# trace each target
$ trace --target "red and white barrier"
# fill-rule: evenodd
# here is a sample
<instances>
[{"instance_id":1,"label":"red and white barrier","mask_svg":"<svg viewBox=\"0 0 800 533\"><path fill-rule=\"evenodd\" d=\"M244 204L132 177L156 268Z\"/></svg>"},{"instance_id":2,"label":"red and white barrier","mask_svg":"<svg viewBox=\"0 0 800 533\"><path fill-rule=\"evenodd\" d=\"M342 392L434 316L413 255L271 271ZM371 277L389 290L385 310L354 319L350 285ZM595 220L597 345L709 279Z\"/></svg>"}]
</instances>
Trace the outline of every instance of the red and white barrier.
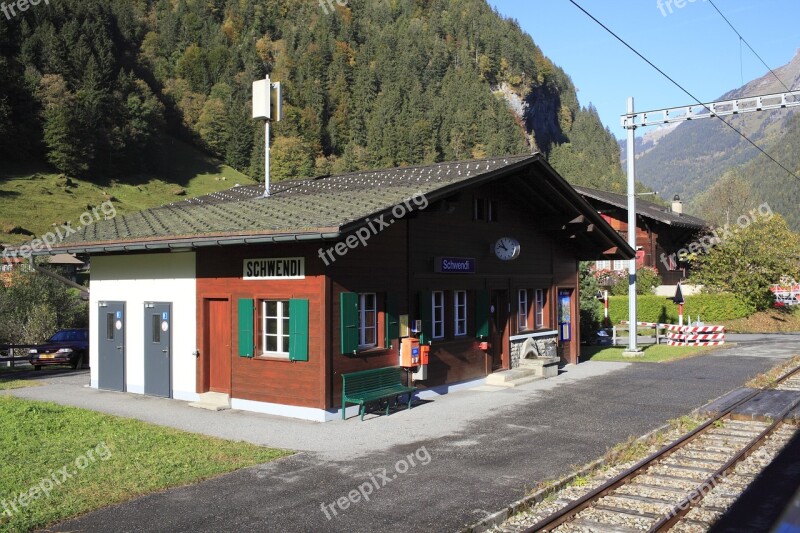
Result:
<instances>
[{"instance_id":1,"label":"red and white barrier","mask_svg":"<svg viewBox=\"0 0 800 533\"><path fill-rule=\"evenodd\" d=\"M688 343L680 341L668 340L666 345L671 346L693 346L697 347L704 346L717 346L724 345L726 341L700 342L694 342Z\"/></svg>"},{"instance_id":2,"label":"red and white barrier","mask_svg":"<svg viewBox=\"0 0 800 533\"><path fill-rule=\"evenodd\" d=\"M670 340L689 341L710 341L725 340L725 333L709 334L681 334L669 332L666 337Z\"/></svg>"},{"instance_id":3,"label":"red and white barrier","mask_svg":"<svg viewBox=\"0 0 800 533\"><path fill-rule=\"evenodd\" d=\"M668 331L684 333L725 333L725 326L682 326L676 325L664 324L660 326Z\"/></svg>"},{"instance_id":4,"label":"red and white barrier","mask_svg":"<svg viewBox=\"0 0 800 533\"><path fill-rule=\"evenodd\" d=\"M681 326L665 325L667 332L667 345L674 346L708 346L723 345L725 342L725 330L724 326Z\"/></svg>"},{"instance_id":5,"label":"red and white barrier","mask_svg":"<svg viewBox=\"0 0 800 533\"><path fill-rule=\"evenodd\" d=\"M656 344L660 343L660 339L666 338L666 344L670 346L713 346L725 344L725 326L687 326L668 324L664 324L645 322L637 322L637 327L642 328L651 328L655 329ZM621 329L630 329L630 321L621 321L619 325L628 327ZM615 328L612 344L616 345L617 333L617 329ZM659 335L659 330L666 330L666 336Z\"/></svg>"}]
</instances>

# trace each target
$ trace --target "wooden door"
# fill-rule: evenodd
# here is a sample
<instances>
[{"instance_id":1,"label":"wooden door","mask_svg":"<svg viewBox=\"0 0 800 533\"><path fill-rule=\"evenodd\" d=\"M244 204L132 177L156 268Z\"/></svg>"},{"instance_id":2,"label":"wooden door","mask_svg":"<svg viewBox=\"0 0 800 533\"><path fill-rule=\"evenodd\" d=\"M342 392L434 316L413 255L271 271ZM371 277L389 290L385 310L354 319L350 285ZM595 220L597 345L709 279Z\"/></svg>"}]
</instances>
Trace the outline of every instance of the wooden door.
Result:
<instances>
[{"instance_id":1,"label":"wooden door","mask_svg":"<svg viewBox=\"0 0 800 533\"><path fill-rule=\"evenodd\" d=\"M206 299L205 328L205 354L208 372L208 391L230 394L231 390L231 328L230 301L226 299Z\"/></svg>"},{"instance_id":2,"label":"wooden door","mask_svg":"<svg viewBox=\"0 0 800 533\"><path fill-rule=\"evenodd\" d=\"M509 368L507 350L508 306L508 293L504 290L495 290L491 292L490 323L491 350L492 358L492 371L495 371Z\"/></svg>"}]
</instances>

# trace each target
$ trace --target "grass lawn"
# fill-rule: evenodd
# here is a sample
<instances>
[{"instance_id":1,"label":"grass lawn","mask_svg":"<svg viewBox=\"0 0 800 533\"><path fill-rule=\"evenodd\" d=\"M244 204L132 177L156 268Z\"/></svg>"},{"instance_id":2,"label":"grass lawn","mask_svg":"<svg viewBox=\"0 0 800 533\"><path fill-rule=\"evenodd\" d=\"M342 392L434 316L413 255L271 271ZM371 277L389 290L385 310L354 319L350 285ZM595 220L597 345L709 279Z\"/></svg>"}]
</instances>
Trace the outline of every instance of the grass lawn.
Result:
<instances>
[{"instance_id":1,"label":"grass lawn","mask_svg":"<svg viewBox=\"0 0 800 533\"><path fill-rule=\"evenodd\" d=\"M137 421L49 403L31 401L0 395L0 447L4 454L0 466L0 531L27 531L155 491L196 482L238 469L263 463L288 455L286 451L192 434ZM11 507L12 500L19 510L4 514L3 506ZM20 500L20 493L39 497L30 501ZM62 481L64 471L72 476ZM49 494L42 492L51 486Z\"/></svg>"},{"instance_id":2,"label":"grass lawn","mask_svg":"<svg viewBox=\"0 0 800 533\"><path fill-rule=\"evenodd\" d=\"M609 362L639 362L654 363L667 362L694 356L720 348L715 346L701 347L687 347L660 345L652 345L641 347L644 352L644 356L636 358L623 357L622 353L628 349L624 347L592 346L585 346L581 347L581 361L588 361L586 360Z\"/></svg>"},{"instance_id":3,"label":"grass lawn","mask_svg":"<svg viewBox=\"0 0 800 533\"><path fill-rule=\"evenodd\" d=\"M246 185L256 183L252 179L223 164L208 157L186 144L165 136L161 153L154 155L154 171L140 175L90 180L72 178L68 184L65 178L42 163L6 164L0 170L0 242L18 244L28 241L32 238L11 231L18 227L41 236L51 230L54 223L60 224L69 221L73 227L81 228L80 217L89 208L99 206L110 197L115 198L114 205L118 215L134 212L233 187L237 184Z\"/></svg>"},{"instance_id":4,"label":"grass lawn","mask_svg":"<svg viewBox=\"0 0 800 533\"><path fill-rule=\"evenodd\" d=\"M39 381L24 380L12 379L8 379L0 378L0 390L7 390L19 388L31 387L35 387L40 385ZM1 508L0 512L2 512Z\"/></svg>"},{"instance_id":5,"label":"grass lawn","mask_svg":"<svg viewBox=\"0 0 800 533\"><path fill-rule=\"evenodd\" d=\"M18 363L14 368L4 366L0 367L0 390L6 390L27 387L35 387L41 385L43 379L50 375L63 375L67 367L45 367L40 371L34 372L33 367L27 364ZM23 373L27 374L21 379L15 379ZM2 513L2 508L0 508L0 513Z\"/></svg>"},{"instance_id":6,"label":"grass lawn","mask_svg":"<svg viewBox=\"0 0 800 533\"><path fill-rule=\"evenodd\" d=\"M14 375L24 372L30 372L33 367L20 365L13 368L7 367L6 366L0 367L0 391L28 387L35 387L40 385L39 380L19 379L14 379ZM2 513L2 508L0 508L0 513Z\"/></svg>"},{"instance_id":7,"label":"grass lawn","mask_svg":"<svg viewBox=\"0 0 800 533\"><path fill-rule=\"evenodd\" d=\"M749 317L725 322L726 330L731 333L793 333L800 332L800 305L792 309L772 309L754 314Z\"/></svg>"}]
</instances>

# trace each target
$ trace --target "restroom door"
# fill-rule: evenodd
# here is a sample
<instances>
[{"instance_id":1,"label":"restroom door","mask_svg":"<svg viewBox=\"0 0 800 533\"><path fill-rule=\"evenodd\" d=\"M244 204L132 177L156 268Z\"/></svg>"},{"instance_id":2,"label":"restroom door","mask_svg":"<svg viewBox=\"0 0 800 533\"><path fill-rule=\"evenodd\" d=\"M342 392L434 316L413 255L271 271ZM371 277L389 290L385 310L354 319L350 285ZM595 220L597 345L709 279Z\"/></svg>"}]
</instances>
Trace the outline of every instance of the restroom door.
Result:
<instances>
[{"instance_id":1,"label":"restroom door","mask_svg":"<svg viewBox=\"0 0 800 533\"><path fill-rule=\"evenodd\" d=\"M172 357L171 338L171 303L145 303L144 316L145 376L144 391L147 395L171 398L171 372L172 366L171 361Z\"/></svg>"},{"instance_id":2,"label":"restroom door","mask_svg":"<svg viewBox=\"0 0 800 533\"><path fill-rule=\"evenodd\" d=\"M97 329L98 333L98 385L100 389L125 392L125 302L99 302L98 307Z\"/></svg>"}]
</instances>

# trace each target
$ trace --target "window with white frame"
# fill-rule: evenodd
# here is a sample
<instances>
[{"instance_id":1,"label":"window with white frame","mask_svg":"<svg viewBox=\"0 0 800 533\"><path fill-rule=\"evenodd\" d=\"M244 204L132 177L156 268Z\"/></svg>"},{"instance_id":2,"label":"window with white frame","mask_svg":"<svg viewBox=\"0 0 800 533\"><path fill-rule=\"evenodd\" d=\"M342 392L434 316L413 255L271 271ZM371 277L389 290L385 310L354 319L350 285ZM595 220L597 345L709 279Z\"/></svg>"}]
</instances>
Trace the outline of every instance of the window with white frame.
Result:
<instances>
[{"instance_id":1,"label":"window with white frame","mask_svg":"<svg viewBox=\"0 0 800 533\"><path fill-rule=\"evenodd\" d=\"M614 260L613 263L613 270L618 271L628 270L629 262L625 260Z\"/></svg>"},{"instance_id":2,"label":"window with white frame","mask_svg":"<svg viewBox=\"0 0 800 533\"><path fill-rule=\"evenodd\" d=\"M542 289L537 289L535 292L535 328L540 328L544 327L545 296L545 291Z\"/></svg>"},{"instance_id":3,"label":"window with white frame","mask_svg":"<svg viewBox=\"0 0 800 533\"><path fill-rule=\"evenodd\" d=\"M518 330L523 331L528 329L528 289L520 289L518 292Z\"/></svg>"},{"instance_id":4,"label":"window with white frame","mask_svg":"<svg viewBox=\"0 0 800 533\"><path fill-rule=\"evenodd\" d=\"M595 266L596 270L610 270L611 268L612 262L609 260L597 260Z\"/></svg>"},{"instance_id":5,"label":"window with white frame","mask_svg":"<svg viewBox=\"0 0 800 533\"><path fill-rule=\"evenodd\" d=\"M454 336L463 336L467 335L467 292L463 290L454 291Z\"/></svg>"},{"instance_id":6,"label":"window with white frame","mask_svg":"<svg viewBox=\"0 0 800 533\"><path fill-rule=\"evenodd\" d=\"M439 339L444 337L444 293L441 291L434 291L432 294L432 337L435 339Z\"/></svg>"},{"instance_id":7,"label":"window with white frame","mask_svg":"<svg viewBox=\"0 0 800 533\"><path fill-rule=\"evenodd\" d=\"M261 303L261 345L263 355L277 357L289 357L289 337L290 333L289 322L290 318L289 313L289 300L263 300Z\"/></svg>"},{"instance_id":8,"label":"window with white frame","mask_svg":"<svg viewBox=\"0 0 800 533\"><path fill-rule=\"evenodd\" d=\"M377 346L377 298L375 293L363 293L359 295L359 348L367 348Z\"/></svg>"}]
</instances>

